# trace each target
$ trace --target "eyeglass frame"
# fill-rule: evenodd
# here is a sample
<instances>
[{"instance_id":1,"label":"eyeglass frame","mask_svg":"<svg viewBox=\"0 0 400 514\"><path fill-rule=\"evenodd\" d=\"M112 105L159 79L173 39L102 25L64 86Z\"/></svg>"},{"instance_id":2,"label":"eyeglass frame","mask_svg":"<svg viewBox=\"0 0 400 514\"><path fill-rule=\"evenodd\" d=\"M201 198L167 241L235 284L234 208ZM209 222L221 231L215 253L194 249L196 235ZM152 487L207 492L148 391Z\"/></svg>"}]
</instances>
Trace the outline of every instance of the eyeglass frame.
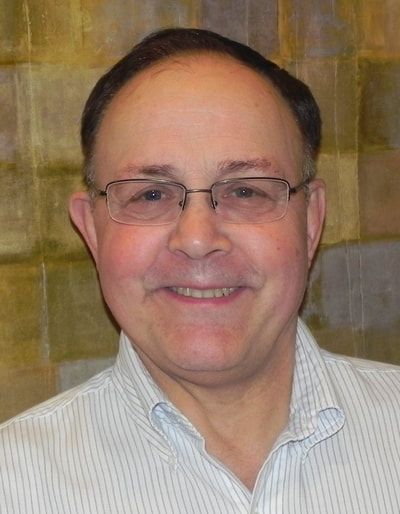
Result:
<instances>
[{"instance_id":1,"label":"eyeglass frame","mask_svg":"<svg viewBox=\"0 0 400 514\"><path fill-rule=\"evenodd\" d=\"M108 212L111 219L115 222L130 225L144 225L153 226L172 223L178 219L184 210L186 205L187 195L191 193L210 193L211 207L216 211L217 204L213 197L213 188L218 185L250 180L264 180L282 183L286 184L287 188L287 207L292 195L297 193L308 186L311 181L311 178L306 178L297 185L292 187L287 180L279 177L237 177L220 180L215 182L208 188L188 188L183 184L178 182L161 179L149 179L143 178L121 179L108 182L103 190L92 186L91 191L97 195L106 198ZM177 186L184 191L183 199L177 204L182 208L175 219L167 222L159 223L127 223L116 220L111 214L108 202L108 190L111 185L123 183L150 183ZM283 218L286 214L287 210L285 210L282 216L270 221L276 221ZM239 222L229 222L232 223L241 223ZM256 222L247 222L251 224Z\"/></svg>"}]
</instances>

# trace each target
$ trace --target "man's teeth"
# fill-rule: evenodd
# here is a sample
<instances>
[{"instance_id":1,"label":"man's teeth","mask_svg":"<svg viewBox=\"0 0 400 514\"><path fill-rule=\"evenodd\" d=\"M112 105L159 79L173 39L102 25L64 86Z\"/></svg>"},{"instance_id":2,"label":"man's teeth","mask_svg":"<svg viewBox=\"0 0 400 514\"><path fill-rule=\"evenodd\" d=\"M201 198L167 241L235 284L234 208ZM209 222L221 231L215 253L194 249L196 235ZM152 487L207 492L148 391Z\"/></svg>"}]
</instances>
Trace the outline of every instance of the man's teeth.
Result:
<instances>
[{"instance_id":1,"label":"man's teeth","mask_svg":"<svg viewBox=\"0 0 400 514\"><path fill-rule=\"evenodd\" d=\"M171 290L178 294L188 297L199 298L217 298L221 297L228 296L234 292L237 289L233 287L228 288L206 289L194 289L187 287L171 287Z\"/></svg>"}]
</instances>

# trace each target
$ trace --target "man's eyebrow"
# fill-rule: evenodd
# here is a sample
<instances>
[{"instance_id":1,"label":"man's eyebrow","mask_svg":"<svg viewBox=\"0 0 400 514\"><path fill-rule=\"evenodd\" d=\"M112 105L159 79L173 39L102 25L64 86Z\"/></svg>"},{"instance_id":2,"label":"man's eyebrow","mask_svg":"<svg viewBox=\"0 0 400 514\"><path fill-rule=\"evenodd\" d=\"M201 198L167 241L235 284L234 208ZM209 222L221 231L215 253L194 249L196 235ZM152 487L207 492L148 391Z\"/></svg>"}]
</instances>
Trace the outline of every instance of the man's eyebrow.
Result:
<instances>
[{"instance_id":1,"label":"man's eyebrow","mask_svg":"<svg viewBox=\"0 0 400 514\"><path fill-rule=\"evenodd\" d=\"M132 164L128 164L121 170L121 175L127 175L137 176L148 175L152 178L158 177L163 178L172 179L176 179L176 170L173 166L166 164L139 165Z\"/></svg>"},{"instance_id":2,"label":"man's eyebrow","mask_svg":"<svg viewBox=\"0 0 400 514\"><path fill-rule=\"evenodd\" d=\"M253 159L230 159L220 162L217 166L218 175L223 176L238 172L248 172L252 171L265 172L270 170L272 165L268 159L264 158L257 158ZM163 178L172 180L176 180L176 178L179 174L178 170L173 166L169 164L138 165L130 163L121 170L121 176L129 175L134 177L147 175L151 178Z\"/></svg>"},{"instance_id":3,"label":"man's eyebrow","mask_svg":"<svg viewBox=\"0 0 400 514\"><path fill-rule=\"evenodd\" d=\"M257 170L262 172L270 169L272 165L268 159L262 158L255 158L257 159L239 160L226 160L222 162L218 165L218 171L221 176L240 171L241 172L253 171Z\"/></svg>"}]
</instances>

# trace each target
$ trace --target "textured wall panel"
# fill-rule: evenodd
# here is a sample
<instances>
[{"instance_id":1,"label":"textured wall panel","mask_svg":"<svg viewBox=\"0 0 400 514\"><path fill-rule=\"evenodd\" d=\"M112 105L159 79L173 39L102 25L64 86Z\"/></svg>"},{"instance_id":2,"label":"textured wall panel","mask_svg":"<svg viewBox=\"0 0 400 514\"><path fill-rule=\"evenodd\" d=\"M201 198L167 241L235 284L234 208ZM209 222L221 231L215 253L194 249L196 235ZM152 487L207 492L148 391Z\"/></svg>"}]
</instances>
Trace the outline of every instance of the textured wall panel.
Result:
<instances>
[{"instance_id":1,"label":"textured wall panel","mask_svg":"<svg viewBox=\"0 0 400 514\"><path fill-rule=\"evenodd\" d=\"M97 282L94 268L92 262L70 261L49 264L46 268L46 285L48 308L48 336L50 343L50 357L53 362L59 362L67 360L108 357L116 352L117 333L105 313Z\"/></svg>"},{"instance_id":2,"label":"textured wall panel","mask_svg":"<svg viewBox=\"0 0 400 514\"><path fill-rule=\"evenodd\" d=\"M279 50L278 15L278 6L276 2L271 2L267 0L221 0L217 3L213 0L203 0L202 5L202 14L201 23L202 27L219 32L224 35L250 45L268 58L277 54Z\"/></svg>"},{"instance_id":3,"label":"textured wall panel","mask_svg":"<svg viewBox=\"0 0 400 514\"><path fill-rule=\"evenodd\" d=\"M361 67L361 73L360 134L360 142L363 149L370 147L374 147L394 149L395 148L400 149L400 60L385 60L383 61L365 61Z\"/></svg>"},{"instance_id":4,"label":"textured wall panel","mask_svg":"<svg viewBox=\"0 0 400 514\"><path fill-rule=\"evenodd\" d=\"M43 321L43 292L42 271L40 267L29 266L21 264L17 265L4 265L0 266L0 357L0 367L23 365L34 365L46 359L46 348L43 342L42 331Z\"/></svg>"},{"instance_id":5,"label":"textured wall panel","mask_svg":"<svg viewBox=\"0 0 400 514\"><path fill-rule=\"evenodd\" d=\"M311 0L307 1L301 0L281 0L279 3L280 7L281 31L281 41L283 54L295 58L307 57L311 58L352 56L356 50L356 33L354 29L355 13L355 4L346 0Z\"/></svg>"},{"instance_id":6,"label":"textured wall panel","mask_svg":"<svg viewBox=\"0 0 400 514\"><path fill-rule=\"evenodd\" d=\"M183 0L142 2L135 0L0 0L0 332L0 391L7 390L7 397L0 396L0 418L4 418L80 381L108 364L116 350L117 334L101 301L94 266L68 219L67 204L69 193L80 188L79 120L84 100L97 77L141 37L158 28L172 26L197 26L213 29L246 43L287 66L310 85L320 103L323 119L322 153L319 160L320 175L327 182L328 212L322 246L317 259L305 305L305 316L323 346L347 354L399 362L399 307L400 173L400 37L400 4L398 0L309 0Z\"/></svg>"},{"instance_id":7,"label":"textured wall panel","mask_svg":"<svg viewBox=\"0 0 400 514\"><path fill-rule=\"evenodd\" d=\"M359 168L360 210L360 219L361 233L363 237L399 237L400 231L400 150L395 151L383 151L379 153L367 154L360 155ZM400 268L400 254L399 256L399 270Z\"/></svg>"}]
</instances>

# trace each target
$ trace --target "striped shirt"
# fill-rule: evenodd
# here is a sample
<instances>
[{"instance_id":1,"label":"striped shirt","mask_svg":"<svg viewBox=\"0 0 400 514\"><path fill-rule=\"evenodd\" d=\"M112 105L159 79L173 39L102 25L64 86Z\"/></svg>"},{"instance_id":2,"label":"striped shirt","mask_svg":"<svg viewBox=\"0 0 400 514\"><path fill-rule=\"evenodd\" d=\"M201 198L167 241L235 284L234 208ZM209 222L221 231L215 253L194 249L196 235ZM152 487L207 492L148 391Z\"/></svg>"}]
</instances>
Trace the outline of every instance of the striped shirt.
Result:
<instances>
[{"instance_id":1,"label":"striped shirt","mask_svg":"<svg viewBox=\"0 0 400 514\"><path fill-rule=\"evenodd\" d=\"M0 514L129 514L133 513L208 514L400 514L400 367L337 356L319 349L306 327L299 321L296 347L296 361L289 424L278 439L260 471L253 492L249 491L230 471L206 452L204 440L194 427L163 395L142 365L126 336L121 335L120 349L115 365L83 384L3 424L0 428Z\"/></svg>"}]
</instances>

